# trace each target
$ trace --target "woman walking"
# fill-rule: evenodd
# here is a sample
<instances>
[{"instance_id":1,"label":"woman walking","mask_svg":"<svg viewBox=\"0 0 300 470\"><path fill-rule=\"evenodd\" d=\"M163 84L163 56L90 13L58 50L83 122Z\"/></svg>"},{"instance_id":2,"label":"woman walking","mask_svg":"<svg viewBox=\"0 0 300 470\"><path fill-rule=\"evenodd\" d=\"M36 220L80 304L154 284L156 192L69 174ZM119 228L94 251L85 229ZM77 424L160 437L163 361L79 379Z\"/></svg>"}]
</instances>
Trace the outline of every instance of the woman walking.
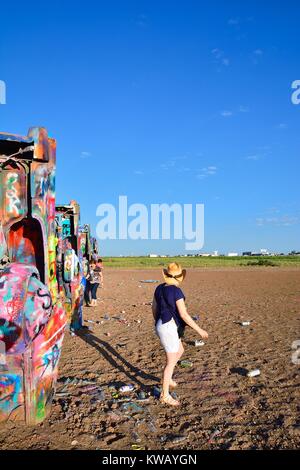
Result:
<instances>
[{"instance_id":1,"label":"woman walking","mask_svg":"<svg viewBox=\"0 0 300 470\"><path fill-rule=\"evenodd\" d=\"M164 369L163 376L162 391L160 401L172 406L179 406L180 402L172 397L169 392L170 387L176 387L177 385L172 378L175 366L185 350L180 339L183 335L185 326L188 325L198 333L203 339L207 339L208 335L206 331L200 328L188 313L185 304L185 297L180 287L179 287L185 278L186 274L186 270L176 263L170 263L168 268L163 270L164 283L159 285L155 291L152 306L152 310L155 322L156 332L166 353L166 365Z\"/></svg>"}]
</instances>

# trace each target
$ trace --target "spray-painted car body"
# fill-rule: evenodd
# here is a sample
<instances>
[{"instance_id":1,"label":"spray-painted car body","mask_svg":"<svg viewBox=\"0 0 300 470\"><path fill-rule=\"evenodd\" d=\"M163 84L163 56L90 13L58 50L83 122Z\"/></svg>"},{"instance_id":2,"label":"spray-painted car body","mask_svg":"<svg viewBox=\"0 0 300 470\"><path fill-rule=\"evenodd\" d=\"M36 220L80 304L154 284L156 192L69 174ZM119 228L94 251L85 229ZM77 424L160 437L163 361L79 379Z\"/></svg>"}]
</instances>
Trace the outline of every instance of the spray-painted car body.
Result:
<instances>
[{"instance_id":1,"label":"spray-painted car body","mask_svg":"<svg viewBox=\"0 0 300 470\"><path fill-rule=\"evenodd\" d=\"M54 393L58 370L58 365L66 322L65 312L59 293L56 272L55 197L55 177L56 143L54 139L49 139L45 128L30 128L28 136L23 137L0 133L0 304L0 421L11 419L24 421L28 424L35 424L42 421L49 413Z\"/></svg>"},{"instance_id":2,"label":"spray-painted car body","mask_svg":"<svg viewBox=\"0 0 300 470\"><path fill-rule=\"evenodd\" d=\"M94 260L97 260L99 257L99 248L97 240L95 237L91 237L91 255Z\"/></svg>"},{"instance_id":3,"label":"spray-painted car body","mask_svg":"<svg viewBox=\"0 0 300 470\"><path fill-rule=\"evenodd\" d=\"M90 230L90 226L87 224L84 225L79 227L79 236L80 250L82 258L82 265L83 275L85 278L88 274L89 270L89 262L91 261L92 257L92 242Z\"/></svg>"},{"instance_id":4,"label":"spray-painted car body","mask_svg":"<svg viewBox=\"0 0 300 470\"><path fill-rule=\"evenodd\" d=\"M61 277L62 286L59 287L63 291L64 299L64 304L71 330L79 330L83 325L83 298L84 294L83 275L83 255L81 249L81 244L79 227L80 215L80 209L79 204L75 201L71 201L69 205L64 205L56 206L56 219L58 239L58 256L61 267Z\"/></svg>"},{"instance_id":5,"label":"spray-painted car body","mask_svg":"<svg viewBox=\"0 0 300 470\"><path fill-rule=\"evenodd\" d=\"M92 237L89 223L79 227L80 247L82 257L83 273L85 277L88 272L88 268L89 262L93 260L97 260L99 256L98 249L98 244L96 238Z\"/></svg>"}]
</instances>

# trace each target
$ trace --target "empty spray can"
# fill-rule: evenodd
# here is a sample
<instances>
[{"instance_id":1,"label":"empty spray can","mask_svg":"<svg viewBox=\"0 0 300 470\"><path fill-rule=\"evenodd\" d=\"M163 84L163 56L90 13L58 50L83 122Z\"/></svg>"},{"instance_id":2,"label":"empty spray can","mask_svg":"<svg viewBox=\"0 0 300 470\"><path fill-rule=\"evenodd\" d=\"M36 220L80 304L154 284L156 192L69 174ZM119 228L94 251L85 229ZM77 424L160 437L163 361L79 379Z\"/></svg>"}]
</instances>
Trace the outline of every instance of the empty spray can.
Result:
<instances>
[{"instance_id":1,"label":"empty spray can","mask_svg":"<svg viewBox=\"0 0 300 470\"><path fill-rule=\"evenodd\" d=\"M247 375L249 377L253 377L258 376L260 375L260 371L259 369L255 369L253 370L248 372Z\"/></svg>"}]
</instances>

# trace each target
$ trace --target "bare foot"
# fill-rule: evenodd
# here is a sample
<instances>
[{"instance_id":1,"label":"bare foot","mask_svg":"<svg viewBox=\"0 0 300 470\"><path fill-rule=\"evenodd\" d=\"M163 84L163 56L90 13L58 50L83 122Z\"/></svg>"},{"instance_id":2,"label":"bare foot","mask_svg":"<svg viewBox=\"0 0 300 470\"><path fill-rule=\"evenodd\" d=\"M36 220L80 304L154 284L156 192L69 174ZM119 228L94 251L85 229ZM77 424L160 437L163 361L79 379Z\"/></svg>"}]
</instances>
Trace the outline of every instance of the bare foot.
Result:
<instances>
[{"instance_id":1,"label":"bare foot","mask_svg":"<svg viewBox=\"0 0 300 470\"><path fill-rule=\"evenodd\" d=\"M179 401L174 399L171 395L166 395L168 396L161 396L160 399L161 403L163 403L172 406L180 406L180 402Z\"/></svg>"}]
</instances>

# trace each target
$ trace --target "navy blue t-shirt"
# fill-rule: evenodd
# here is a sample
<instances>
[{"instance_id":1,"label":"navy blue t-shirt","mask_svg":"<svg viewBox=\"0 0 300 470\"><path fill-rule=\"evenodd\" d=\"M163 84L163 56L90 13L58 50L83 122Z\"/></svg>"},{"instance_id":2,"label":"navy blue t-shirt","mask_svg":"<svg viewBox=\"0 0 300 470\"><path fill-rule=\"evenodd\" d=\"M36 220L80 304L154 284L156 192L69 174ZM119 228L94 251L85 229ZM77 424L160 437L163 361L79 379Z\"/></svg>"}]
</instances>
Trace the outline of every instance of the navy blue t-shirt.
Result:
<instances>
[{"instance_id":1,"label":"navy blue t-shirt","mask_svg":"<svg viewBox=\"0 0 300 470\"><path fill-rule=\"evenodd\" d=\"M169 321L173 318L178 326L184 326L185 322L181 318L177 308L176 301L181 299L185 300L185 296L180 288L174 285L160 284L156 289L154 294L157 305L156 316L156 324L159 319L161 319L163 324Z\"/></svg>"}]
</instances>

